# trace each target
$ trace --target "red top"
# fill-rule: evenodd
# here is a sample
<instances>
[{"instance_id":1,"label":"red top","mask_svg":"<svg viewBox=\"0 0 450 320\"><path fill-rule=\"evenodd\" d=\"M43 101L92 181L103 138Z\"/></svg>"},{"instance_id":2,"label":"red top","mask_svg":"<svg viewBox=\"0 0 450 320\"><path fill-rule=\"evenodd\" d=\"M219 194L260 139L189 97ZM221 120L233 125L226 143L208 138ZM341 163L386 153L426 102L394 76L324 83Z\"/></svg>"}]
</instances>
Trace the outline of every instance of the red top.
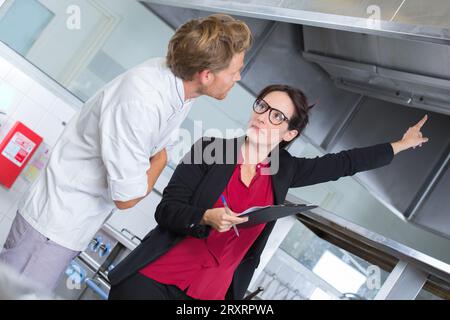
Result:
<instances>
[{"instance_id":1,"label":"red top","mask_svg":"<svg viewBox=\"0 0 450 320\"><path fill-rule=\"evenodd\" d=\"M163 284L175 285L184 291L188 287L187 295L196 299L211 300L224 299L233 277L234 272L247 252L264 228L266 224L261 224L246 228L238 226L239 238L235 233L233 228L226 232L221 233L212 228L209 236L204 240L189 236L173 247L165 254L141 269L140 273ZM238 163L223 193L229 207L233 212L240 213L253 206L260 206L273 205L274 201L271 179L271 175L260 175L260 169L269 165L257 164L255 175L248 188L241 180L241 165ZM220 197L212 208L224 206Z\"/></svg>"}]
</instances>

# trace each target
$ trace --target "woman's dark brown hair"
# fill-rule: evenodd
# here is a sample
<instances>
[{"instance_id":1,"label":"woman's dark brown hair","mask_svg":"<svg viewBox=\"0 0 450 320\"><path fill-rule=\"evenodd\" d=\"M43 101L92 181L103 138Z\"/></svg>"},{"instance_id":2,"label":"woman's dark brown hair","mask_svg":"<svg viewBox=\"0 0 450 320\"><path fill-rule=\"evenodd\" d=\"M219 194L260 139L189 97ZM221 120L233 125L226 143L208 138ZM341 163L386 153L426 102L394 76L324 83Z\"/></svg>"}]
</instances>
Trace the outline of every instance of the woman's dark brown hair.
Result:
<instances>
[{"instance_id":1,"label":"woman's dark brown hair","mask_svg":"<svg viewBox=\"0 0 450 320\"><path fill-rule=\"evenodd\" d=\"M309 110L315 106L313 105L309 105L307 98L304 93L300 90L291 86L287 85L279 84L275 84L266 87L258 94L257 99L262 99L270 93L276 91L285 92L290 98L294 105L295 109L294 113L288 124L288 130L298 130L298 136L289 142L285 141L282 141L279 146L281 148L285 148L289 146L295 139L299 137L307 125L309 121Z\"/></svg>"}]
</instances>

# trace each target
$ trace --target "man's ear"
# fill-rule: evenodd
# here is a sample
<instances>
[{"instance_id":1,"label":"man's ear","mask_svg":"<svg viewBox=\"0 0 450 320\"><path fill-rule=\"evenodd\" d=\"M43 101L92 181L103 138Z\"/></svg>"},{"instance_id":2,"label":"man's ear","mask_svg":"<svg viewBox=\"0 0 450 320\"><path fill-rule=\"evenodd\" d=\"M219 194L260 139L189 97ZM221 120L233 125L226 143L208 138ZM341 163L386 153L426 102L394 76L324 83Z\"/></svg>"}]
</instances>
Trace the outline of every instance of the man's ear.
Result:
<instances>
[{"instance_id":1,"label":"man's ear","mask_svg":"<svg viewBox=\"0 0 450 320\"><path fill-rule=\"evenodd\" d=\"M208 69L200 71L197 73L199 82L203 85L207 85L211 83L214 79L214 74L211 70Z\"/></svg>"}]
</instances>

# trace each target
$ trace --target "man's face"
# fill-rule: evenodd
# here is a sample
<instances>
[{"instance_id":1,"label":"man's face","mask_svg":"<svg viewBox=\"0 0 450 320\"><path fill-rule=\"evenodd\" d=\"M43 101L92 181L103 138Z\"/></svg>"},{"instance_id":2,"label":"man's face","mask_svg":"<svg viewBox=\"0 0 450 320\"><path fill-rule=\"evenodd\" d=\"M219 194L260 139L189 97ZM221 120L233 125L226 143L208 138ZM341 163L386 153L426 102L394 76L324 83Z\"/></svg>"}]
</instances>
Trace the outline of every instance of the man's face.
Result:
<instances>
[{"instance_id":1,"label":"man's face","mask_svg":"<svg viewBox=\"0 0 450 320\"><path fill-rule=\"evenodd\" d=\"M210 73L211 79L208 84L205 84L202 89L202 94L204 94L219 100L223 100L227 95L237 81L241 80L241 71L244 65L245 52L234 55L227 68L216 73Z\"/></svg>"}]
</instances>

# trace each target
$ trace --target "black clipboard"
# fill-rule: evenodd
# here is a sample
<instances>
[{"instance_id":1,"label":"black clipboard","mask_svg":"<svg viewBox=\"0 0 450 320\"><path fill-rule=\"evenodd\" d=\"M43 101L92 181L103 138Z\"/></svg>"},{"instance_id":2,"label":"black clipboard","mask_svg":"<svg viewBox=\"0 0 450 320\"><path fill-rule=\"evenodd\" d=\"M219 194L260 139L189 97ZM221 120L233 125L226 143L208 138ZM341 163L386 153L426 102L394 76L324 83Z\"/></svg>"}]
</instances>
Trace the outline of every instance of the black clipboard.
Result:
<instances>
[{"instance_id":1,"label":"black clipboard","mask_svg":"<svg viewBox=\"0 0 450 320\"><path fill-rule=\"evenodd\" d=\"M302 212L310 210L319 207L315 205L297 204L287 204L285 205L279 205L260 207L254 207L247 210L237 215L240 217L248 217L249 219L247 222L236 225L242 227L247 227L276 220L282 218Z\"/></svg>"}]
</instances>

